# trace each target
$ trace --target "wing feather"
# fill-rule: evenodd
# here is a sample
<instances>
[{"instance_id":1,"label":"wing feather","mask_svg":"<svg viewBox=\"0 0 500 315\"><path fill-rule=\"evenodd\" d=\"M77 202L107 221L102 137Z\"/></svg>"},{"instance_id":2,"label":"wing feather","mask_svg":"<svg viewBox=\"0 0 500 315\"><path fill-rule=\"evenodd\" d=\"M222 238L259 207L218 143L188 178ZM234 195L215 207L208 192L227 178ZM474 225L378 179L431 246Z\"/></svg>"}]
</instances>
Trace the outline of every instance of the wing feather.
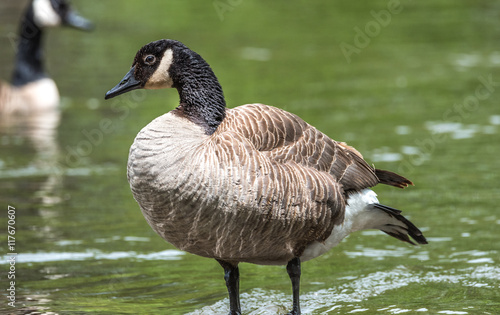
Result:
<instances>
[{"instance_id":1,"label":"wing feather","mask_svg":"<svg viewBox=\"0 0 500 315\"><path fill-rule=\"evenodd\" d=\"M299 117L293 114L277 108L260 104L249 104L229 110L225 122L224 130L229 129L239 133L250 141L257 150L265 154L271 159L281 163L294 162L302 166L313 168L319 171L327 172L340 183L345 191L358 190L374 186L379 183L374 167L369 166L358 151L344 143L335 141L304 121Z\"/></svg>"},{"instance_id":2,"label":"wing feather","mask_svg":"<svg viewBox=\"0 0 500 315\"><path fill-rule=\"evenodd\" d=\"M264 151L255 150L254 143L240 133L233 130L219 128L210 138L211 148L214 152L219 166L225 168L226 176L219 178L223 181L218 184L225 192L221 198L228 196L223 202L227 211L243 211L248 214L243 228L259 230L263 233L274 233L271 235L282 235L299 256L306 245L313 241L324 241L330 234L334 225L342 223L344 217L345 203L342 193L341 185L334 180L329 174L309 167L304 167L292 160L283 163L272 158ZM255 161L253 168L248 166Z\"/></svg>"},{"instance_id":3,"label":"wing feather","mask_svg":"<svg viewBox=\"0 0 500 315\"><path fill-rule=\"evenodd\" d=\"M219 177L224 181L218 184L228 198L224 203L224 208L228 211L245 211L245 222L241 226L241 235L246 235L244 229L252 229L246 234L281 235L284 243L293 248L295 256L300 256L306 245L313 241L323 241L327 239L334 226L343 223L347 195L349 191L355 191L374 186L380 182L402 186L405 179L393 173L377 170L366 163L358 151L344 143L333 140L297 116L280 109L260 104L250 104L227 110L225 119L210 138L219 168L225 168L226 176ZM377 174L383 175L383 182L378 179Z\"/></svg>"}]
</instances>

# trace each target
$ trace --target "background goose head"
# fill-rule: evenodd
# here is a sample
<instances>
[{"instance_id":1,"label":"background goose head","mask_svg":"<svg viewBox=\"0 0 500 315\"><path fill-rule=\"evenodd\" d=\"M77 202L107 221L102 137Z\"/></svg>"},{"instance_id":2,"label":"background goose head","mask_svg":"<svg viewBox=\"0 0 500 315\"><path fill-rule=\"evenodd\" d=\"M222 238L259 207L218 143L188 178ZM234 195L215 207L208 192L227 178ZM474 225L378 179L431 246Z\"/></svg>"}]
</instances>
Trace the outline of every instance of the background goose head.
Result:
<instances>
[{"instance_id":1,"label":"background goose head","mask_svg":"<svg viewBox=\"0 0 500 315\"><path fill-rule=\"evenodd\" d=\"M225 101L222 89L214 73L208 64L201 56L178 41L169 39L162 39L143 46L136 54L131 68L118 85L106 93L105 100L136 89L147 89L176 88L180 98L180 104L176 109L176 113L185 117L205 129L206 134L212 134L217 128L225 117Z\"/></svg>"},{"instance_id":2,"label":"background goose head","mask_svg":"<svg viewBox=\"0 0 500 315\"><path fill-rule=\"evenodd\" d=\"M43 64L43 56L42 39L43 29L60 25L73 27L82 30L90 30L94 27L90 21L82 17L64 0L32 0L26 10L20 25L18 47L15 66L12 79L12 85L16 87L21 87L27 84L47 77ZM57 95L54 99L58 99L58 95L57 91L52 93Z\"/></svg>"},{"instance_id":3,"label":"background goose head","mask_svg":"<svg viewBox=\"0 0 500 315\"><path fill-rule=\"evenodd\" d=\"M26 19L40 28L63 26L70 26L77 29L89 31L93 29L93 24L88 20L78 14L71 6L68 1L62 0L33 0L26 13Z\"/></svg>"}]
</instances>

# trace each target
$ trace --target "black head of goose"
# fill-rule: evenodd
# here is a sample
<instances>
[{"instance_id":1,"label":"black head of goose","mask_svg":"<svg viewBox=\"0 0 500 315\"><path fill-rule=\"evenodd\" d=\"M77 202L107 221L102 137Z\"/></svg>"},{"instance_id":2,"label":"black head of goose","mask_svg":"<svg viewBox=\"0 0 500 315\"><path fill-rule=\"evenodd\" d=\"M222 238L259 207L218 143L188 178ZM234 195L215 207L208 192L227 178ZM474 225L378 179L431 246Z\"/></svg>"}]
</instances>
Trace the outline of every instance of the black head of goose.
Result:
<instances>
[{"instance_id":1,"label":"black head of goose","mask_svg":"<svg viewBox=\"0 0 500 315\"><path fill-rule=\"evenodd\" d=\"M49 78L44 69L42 40L44 28L63 26L69 26L77 29L89 31L93 28L92 23L78 14L66 0L31 0L21 20L19 32L17 53L11 85L0 81L0 113L25 112L56 108L59 103L59 93L53 80Z\"/></svg>"},{"instance_id":2,"label":"black head of goose","mask_svg":"<svg viewBox=\"0 0 500 315\"><path fill-rule=\"evenodd\" d=\"M180 249L202 256L216 259L223 266L230 299L230 314L240 314L238 263L243 262L273 265L286 265L293 287L293 309L289 314L300 314L299 294L300 262L317 257L335 246L350 233L366 229L378 229L400 240L410 243L426 244L426 240L419 229L401 215L401 211L380 204L374 192L368 188L381 183L403 188L413 183L409 180L392 172L375 169L365 162L358 151L342 142L336 142L295 115L277 108L261 104L252 104L226 109L222 89L214 73L201 56L176 40L159 40L146 45L137 52L131 68L119 84L106 93L106 99L136 89L177 88L181 101L177 108L155 119L139 132L130 150L128 165L128 178L133 194L150 226L164 239Z\"/></svg>"}]
</instances>

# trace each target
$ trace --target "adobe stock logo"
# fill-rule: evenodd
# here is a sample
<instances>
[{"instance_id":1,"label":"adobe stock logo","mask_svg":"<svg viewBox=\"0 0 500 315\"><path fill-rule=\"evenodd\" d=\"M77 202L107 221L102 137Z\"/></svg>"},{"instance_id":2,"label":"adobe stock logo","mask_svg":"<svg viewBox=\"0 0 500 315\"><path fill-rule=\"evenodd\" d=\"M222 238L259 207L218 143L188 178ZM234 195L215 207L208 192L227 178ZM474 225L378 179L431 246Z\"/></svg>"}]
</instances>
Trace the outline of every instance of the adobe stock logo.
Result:
<instances>
[{"instance_id":1,"label":"adobe stock logo","mask_svg":"<svg viewBox=\"0 0 500 315\"><path fill-rule=\"evenodd\" d=\"M349 65L351 62L351 56L354 54L359 55L363 49L367 47L371 42L371 40L380 34L383 28L387 27L392 22L392 16L401 13L404 8L399 0L390 0L387 4L387 10L384 9L379 11L371 10L370 15L374 18L365 24L364 29L359 28L358 26L354 27L355 34L353 40L353 44L343 42L340 44L340 48Z\"/></svg>"},{"instance_id":2,"label":"adobe stock logo","mask_svg":"<svg viewBox=\"0 0 500 315\"><path fill-rule=\"evenodd\" d=\"M225 18L225 16L227 12L232 12L235 8L241 4L243 0L222 0L224 1L218 0L214 0L212 4L221 22L223 22Z\"/></svg>"}]
</instances>

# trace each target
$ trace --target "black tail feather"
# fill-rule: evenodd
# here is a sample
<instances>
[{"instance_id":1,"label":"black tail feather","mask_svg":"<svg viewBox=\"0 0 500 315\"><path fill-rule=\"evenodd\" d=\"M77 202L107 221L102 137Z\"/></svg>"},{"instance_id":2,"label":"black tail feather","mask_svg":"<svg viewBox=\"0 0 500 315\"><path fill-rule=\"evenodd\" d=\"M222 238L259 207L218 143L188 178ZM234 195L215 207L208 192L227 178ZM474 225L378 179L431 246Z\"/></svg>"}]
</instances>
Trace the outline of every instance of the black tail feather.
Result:
<instances>
[{"instance_id":1,"label":"black tail feather","mask_svg":"<svg viewBox=\"0 0 500 315\"><path fill-rule=\"evenodd\" d=\"M392 224L388 224L381 229L385 233L398 239L402 241L407 242L413 245L417 245L412 241L410 240L409 236L419 244L427 244L427 241L420 230L411 222L402 215L400 210L387 206L380 204L373 204L374 207L383 211L387 214L406 225L406 228L400 227L402 226Z\"/></svg>"},{"instance_id":2,"label":"black tail feather","mask_svg":"<svg viewBox=\"0 0 500 315\"><path fill-rule=\"evenodd\" d=\"M414 185L410 180L402 176L390 171L385 170L375 169L375 173L378 178L380 183L393 186L400 188L404 188L409 186L407 185Z\"/></svg>"}]
</instances>

